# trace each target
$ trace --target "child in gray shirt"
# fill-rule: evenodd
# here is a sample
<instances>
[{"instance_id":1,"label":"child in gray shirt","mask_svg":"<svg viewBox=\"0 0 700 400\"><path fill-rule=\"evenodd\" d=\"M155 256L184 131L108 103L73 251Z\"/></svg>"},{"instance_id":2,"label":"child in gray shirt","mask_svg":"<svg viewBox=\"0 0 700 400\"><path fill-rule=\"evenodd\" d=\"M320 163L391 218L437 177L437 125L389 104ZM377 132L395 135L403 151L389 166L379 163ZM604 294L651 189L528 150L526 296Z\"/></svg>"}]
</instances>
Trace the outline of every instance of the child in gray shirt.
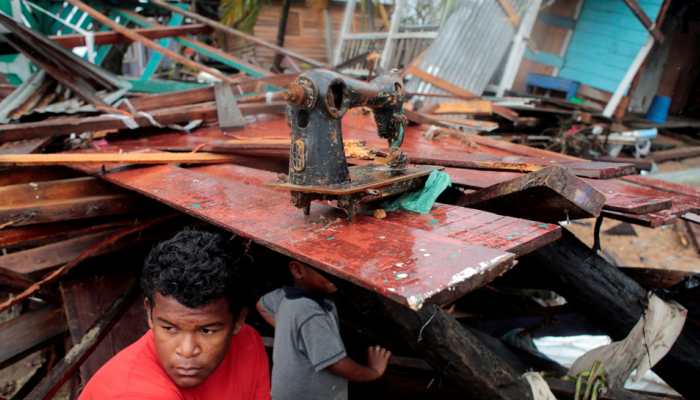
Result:
<instances>
[{"instance_id":1,"label":"child in gray shirt","mask_svg":"<svg viewBox=\"0 0 700 400\"><path fill-rule=\"evenodd\" d=\"M312 268L298 261L291 261L288 266L294 281L294 286L277 289L263 296L258 302L256 307L264 319L275 328L272 377L272 400L346 400L348 396L347 381L369 381L377 379L384 374L391 352L376 345L368 349L368 366L359 364L347 356L340 334L337 310L334 303L326 297L337 290L334 284Z\"/></svg>"}]
</instances>

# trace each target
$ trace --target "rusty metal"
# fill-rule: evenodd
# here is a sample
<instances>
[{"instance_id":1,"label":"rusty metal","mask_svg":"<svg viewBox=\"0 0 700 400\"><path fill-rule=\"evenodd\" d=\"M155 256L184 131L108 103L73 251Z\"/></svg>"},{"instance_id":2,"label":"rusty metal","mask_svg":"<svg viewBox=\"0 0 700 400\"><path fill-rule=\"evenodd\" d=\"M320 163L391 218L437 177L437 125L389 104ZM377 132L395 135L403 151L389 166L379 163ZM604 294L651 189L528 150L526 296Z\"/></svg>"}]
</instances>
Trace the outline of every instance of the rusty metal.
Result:
<instances>
[{"instance_id":1,"label":"rusty metal","mask_svg":"<svg viewBox=\"0 0 700 400\"><path fill-rule=\"evenodd\" d=\"M399 148L403 141L406 118L403 114L404 90L397 71L378 77L370 83L354 80L329 70L312 70L300 76L287 87L288 115L292 131L288 182L274 185L282 189L290 190L293 204L308 214L312 200L336 200L339 207L345 210L351 220L359 210L359 204L374 198L354 194L348 195L341 193L357 187L350 173L344 151L341 123L342 117L353 107L367 107L372 108L379 138L387 139L392 156L392 163L380 168L388 169L385 174L376 174L376 167L364 166L354 167L356 176L375 178L369 183L373 189L381 188L383 192L397 194L418 186L411 184L388 182L399 170L407 181L422 178L432 169L420 168L406 169L406 157L400 153ZM359 186L366 186L366 181Z\"/></svg>"}]
</instances>

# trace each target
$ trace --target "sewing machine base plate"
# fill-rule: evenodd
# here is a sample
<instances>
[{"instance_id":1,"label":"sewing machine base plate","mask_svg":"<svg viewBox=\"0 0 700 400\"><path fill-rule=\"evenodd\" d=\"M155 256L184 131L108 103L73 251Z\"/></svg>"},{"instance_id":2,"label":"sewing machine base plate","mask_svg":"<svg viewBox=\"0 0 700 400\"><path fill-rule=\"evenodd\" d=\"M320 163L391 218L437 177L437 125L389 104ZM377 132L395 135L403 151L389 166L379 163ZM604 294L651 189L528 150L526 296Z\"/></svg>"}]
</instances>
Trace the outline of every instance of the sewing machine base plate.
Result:
<instances>
[{"instance_id":1,"label":"sewing machine base plate","mask_svg":"<svg viewBox=\"0 0 700 400\"><path fill-rule=\"evenodd\" d=\"M311 201L316 200L335 200L339 208L343 209L351 220L358 214L363 204L383 199L392 196L421 188L424 184L429 174L437 168L428 166L416 166L398 170L382 165L371 165L349 167L351 181L345 184L327 185L298 185L287 183L272 183L268 185L278 189L289 190L292 194L293 203L298 207L304 209L305 214L309 213Z\"/></svg>"}]
</instances>

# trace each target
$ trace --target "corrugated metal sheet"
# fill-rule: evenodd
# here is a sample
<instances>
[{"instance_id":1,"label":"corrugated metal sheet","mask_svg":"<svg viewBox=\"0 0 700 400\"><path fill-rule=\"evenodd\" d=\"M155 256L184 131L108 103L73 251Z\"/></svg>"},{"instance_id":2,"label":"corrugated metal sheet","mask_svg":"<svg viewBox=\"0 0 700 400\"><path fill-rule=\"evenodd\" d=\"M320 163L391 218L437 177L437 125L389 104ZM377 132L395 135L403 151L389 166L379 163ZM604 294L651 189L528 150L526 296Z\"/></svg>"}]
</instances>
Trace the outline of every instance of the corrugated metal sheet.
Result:
<instances>
[{"instance_id":1,"label":"corrugated metal sheet","mask_svg":"<svg viewBox=\"0 0 700 400\"><path fill-rule=\"evenodd\" d=\"M18 87L0 102L0 124L12 122L33 114L64 114L93 113L98 111L94 105L87 103L73 93L40 70ZM128 90L127 86L112 92L108 92L104 90L96 92L97 97L101 98L106 104L113 104L124 96Z\"/></svg>"},{"instance_id":2,"label":"corrugated metal sheet","mask_svg":"<svg viewBox=\"0 0 700 400\"><path fill-rule=\"evenodd\" d=\"M476 94L481 95L500 65L514 37L516 30L497 1L493 0L462 0L440 31L437 38L428 49L417 66L427 72ZM408 92L429 93L445 93L422 80L412 79L407 85ZM509 0L516 12L522 17L532 0ZM425 103L432 103L433 99L425 97Z\"/></svg>"}]
</instances>

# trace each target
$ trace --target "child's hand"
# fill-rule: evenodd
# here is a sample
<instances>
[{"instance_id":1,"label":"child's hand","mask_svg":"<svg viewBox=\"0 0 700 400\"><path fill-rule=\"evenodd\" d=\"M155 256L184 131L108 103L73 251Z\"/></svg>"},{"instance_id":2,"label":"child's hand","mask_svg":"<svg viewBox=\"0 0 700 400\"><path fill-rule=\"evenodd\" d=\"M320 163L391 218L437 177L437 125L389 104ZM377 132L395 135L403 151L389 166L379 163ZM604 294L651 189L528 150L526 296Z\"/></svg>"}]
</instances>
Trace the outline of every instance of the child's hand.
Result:
<instances>
[{"instance_id":1,"label":"child's hand","mask_svg":"<svg viewBox=\"0 0 700 400\"><path fill-rule=\"evenodd\" d=\"M368 367L374 370L378 373L378 377L381 377L384 373L391 355L390 351L379 346L372 346L368 348Z\"/></svg>"}]
</instances>

